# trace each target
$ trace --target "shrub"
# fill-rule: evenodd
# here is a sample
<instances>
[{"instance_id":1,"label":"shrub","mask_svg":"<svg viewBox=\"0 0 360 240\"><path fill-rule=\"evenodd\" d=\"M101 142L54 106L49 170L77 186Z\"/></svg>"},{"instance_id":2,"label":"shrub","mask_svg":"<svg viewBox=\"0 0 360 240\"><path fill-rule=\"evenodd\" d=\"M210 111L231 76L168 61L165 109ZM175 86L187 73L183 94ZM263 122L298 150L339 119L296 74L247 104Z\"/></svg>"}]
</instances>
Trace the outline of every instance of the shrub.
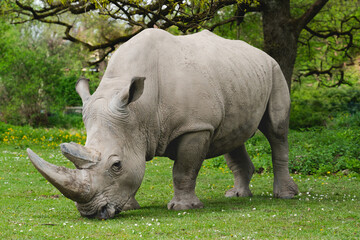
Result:
<instances>
[{"instance_id":1,"label":"shrub","mask_svg":"<svg viewBox=\"0 0 360 240\"><path fill-rule=\"evenodd\" d=\"M360 153L359 149L360 137L360 127L355 127L353 128L332 129L320 128L313 128L306 132L296 131L292 131L290 135L290 145L289 168L292 172L297 172L307 174L325 174L329 172L332 173L347 169L356 172L360 173Z\"/></svg>"},{"instance_id":2,"label":"shrub","mask_svg":"<svg viewBox=\"0 0 360 240\"><path fill-rule=\"evenodd\" d=\"M315 89L311 88L301 89L293 92L292 97L292 105L290 119L290 128L295 129L307 128L317 126L328 126L334 118L338 116L342 116L346 115L349 116L355 115L357 119L360 111L360 88L350 88L345 86L340 88L322 89ZM360 126L359 121L355 121L356 126Z\"/></svg>"},{"instance_id":3,"label":"shrub","mask_svg":"<svg viewBox=\"0 0 360 240\"><path fill-rule=\"evenodd\" d=\"M40 36L35 36L33 32L34 28L22 27L8 24L0 19L0 64L0 120L9 123L18 125L49 126L48 114L54 111L62 110L66 105L77 104L81 104L81 100L77 95L74 88L75 83L81 72L81 58L78 47L64 42L60 39L55 37ZM39 25L39 31L43 25ZM71 66L71 70L67 68Z\"/></svg>"},{"instance_id":4,"label":"shrub","mask_svg":"<svg viewBox=\"0 0 360 240\"><path fill-rule=\"evenodd\" d=\"M49 119L49 123L48 126L53 127L69 129L70 128L82 129L84 128L84 124L82 119L82 115L80 114L64 114L60 112L57 112L52 114L47 118Z\"/></svg>"}]
</instances>

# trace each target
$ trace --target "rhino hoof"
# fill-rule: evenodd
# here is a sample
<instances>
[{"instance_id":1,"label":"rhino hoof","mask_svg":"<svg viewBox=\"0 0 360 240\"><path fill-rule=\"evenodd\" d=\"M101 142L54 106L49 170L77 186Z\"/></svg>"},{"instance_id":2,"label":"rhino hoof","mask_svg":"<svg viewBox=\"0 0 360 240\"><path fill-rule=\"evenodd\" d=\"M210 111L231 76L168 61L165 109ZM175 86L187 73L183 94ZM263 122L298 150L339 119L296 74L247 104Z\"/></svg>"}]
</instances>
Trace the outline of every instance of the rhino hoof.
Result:
<instances>
[{"instance_id":1,"label":"rhino hoof","mask_svg":"<svg viewBox=\"0 0 360 240\"><path fill-rule=\"evenodd\" d=\"M233 188L229 190L225 193L225 197L251 197L253 196L249 188L245 189L235 188Z\"/></svg>"},{"instance_id":2,"label":"rhino hoof","mask_svg":"<svg viewBox=\"0 0 360 240\"><path fill-rule=\"evenodd\" d=\"M284 199L290 199L292 198L299 193L298 186L292 181L290 181L289 184L282 187L280 191L279 189L279 188L274 188L274 197Z\"/></svg>"},{"instance_id":3,"label":"rhino hoof","mask_svg":"<svg viewBox=\"0 0 360 240\"><path fill-rule=\"evenodd\" d=\"M204 207L203 203L199 200L191 202L189 201L174 201L172 200L167 206L169 210L175 210L177 211L182 210L195 209L199 209Z\"/></svg>"}]
</instances>

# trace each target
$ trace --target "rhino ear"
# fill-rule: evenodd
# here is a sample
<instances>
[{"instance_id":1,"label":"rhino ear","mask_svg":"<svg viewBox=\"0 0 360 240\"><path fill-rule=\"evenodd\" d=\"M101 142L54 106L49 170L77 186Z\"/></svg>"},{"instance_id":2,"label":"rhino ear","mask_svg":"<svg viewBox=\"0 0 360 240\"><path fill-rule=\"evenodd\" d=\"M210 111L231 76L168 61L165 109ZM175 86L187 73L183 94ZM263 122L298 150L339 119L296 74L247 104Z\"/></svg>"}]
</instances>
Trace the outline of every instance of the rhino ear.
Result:
<instances>
[{"instance_id":1,"label":"rhino ear","mask_svg":"<svg viewBox=\"0 0 360 240\"><path fill-rule=\"evenodd\" d=\"M86 169L91 167L97 164L100 159L100 153L94 150L85 147L79 144L72 142L70 143L62 143L60 146L62 152L64 156L72 162L73 162L77 169Z\"/></svg>"},{"instance_id":2,"label":"rhino ear","mask_svg":"<svg viewBox=\"0 0 360 240\"><path fill-rule=\"evenodd\" d=\"M126 105L130 104L130 103L134 102L138 99L139 99L142 94L144 90L144 80L147 78L143 77L133 77L130 84L129 88L124 92L121 98L121 102Z\"/></svg>"},{"instance_id":3,"label":"rhino ear","mask_svg":"<svg viewBox=\"0 0 360 240\"><path fill-rule=\"evenodd\" d=\"M89 79L82 77L80 77L76 84L76 90L80 97L81 97L83 104L88 100L91 95L90 96L89 85Z\"/></svg>"}]
</instances>

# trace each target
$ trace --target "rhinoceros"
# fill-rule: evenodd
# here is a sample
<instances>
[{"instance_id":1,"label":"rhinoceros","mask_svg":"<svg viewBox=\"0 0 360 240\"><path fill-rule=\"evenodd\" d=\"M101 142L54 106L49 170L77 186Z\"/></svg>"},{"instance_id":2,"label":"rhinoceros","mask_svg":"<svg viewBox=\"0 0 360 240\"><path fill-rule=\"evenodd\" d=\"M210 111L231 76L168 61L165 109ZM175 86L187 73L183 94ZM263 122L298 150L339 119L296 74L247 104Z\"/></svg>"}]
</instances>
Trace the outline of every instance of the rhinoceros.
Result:
<instances>
[{"instance_id":1,"label":"rhinoceros","mask_svg":"<svg viewBox=\"0 0 360 240\"><path fill-rule=\"evenodd\" d=\"M141 184L145 171L146 162L156 156L164 156L174 160L173 173L174 196L168 204L168 209L180 210L202 208L203 204L195 194L196 178L204 160L224 154L227 164L234 176L234 187L225 193L226 197L243 197L252 195L249 184L255 169L243 144L259 129L266 137L271 145L274 176L273 192L275 197L284 198L291 198L298 193L298 188L290 176L288 166L288 144L287 139L290 102L289 92L286 81L276 61L261 50L255 48L242 41L225 39L205 30L195 34L183 36L174 36L165 31L157 29L149 29L141 32L119 47L112 57L97 89L91 96L87 79L81 78L75 87L83 102L83 119L87 133L85 146L74 143L61 143L62 154L75 164L76 170L50 164L28 149L28 155L36 169L66 197L76 202L77 208L82 216L103 219L111 218L121 211L140 208L135 195Z\"/></svg>"}]
</instances>

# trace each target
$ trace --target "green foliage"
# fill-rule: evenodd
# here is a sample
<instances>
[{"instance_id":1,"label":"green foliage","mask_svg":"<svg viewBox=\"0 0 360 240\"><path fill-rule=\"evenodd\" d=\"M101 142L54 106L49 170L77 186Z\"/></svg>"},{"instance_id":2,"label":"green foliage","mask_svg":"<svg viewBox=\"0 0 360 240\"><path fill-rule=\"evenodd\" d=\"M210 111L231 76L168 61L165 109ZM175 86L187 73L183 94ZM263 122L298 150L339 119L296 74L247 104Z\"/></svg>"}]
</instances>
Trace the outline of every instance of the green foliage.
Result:
<instances>
[{"instance_id":1,"label":"green foliage","mask_svg":"<svg viewBox=\"0 0 360 240\"><path fill-rule=\"evenodd\" d=\"M44 30L42 25L32 25L20 27L10 25L0 19L0 33L2 36L0 43L0 119L9 123L22 125L29 124L36 126L43 125L48 125L48 113L55 111L61 111L66 105L81 104L80 98L76 94L74 87L76 80L80 74L81 65L73 53L79 49L71 48L71 44L65 43L55 37L48 37L44 36Z\"/></svg>"},{"instance_id":2,"label":"green foliage","mask_svg":"<svg viewBox=\"0 0 360 240\"><path fill-rule=\"evenodd\" d=\"M76 92L75 89L75 85L79 77L78 75L70 73L62 76L58 78L57 82L57 86L52 90L53 95L52 104L52 109L55 110L62 110L66 106L81 106L82 104L81 100L79 96Z\"/></svg>"},{"instance_id":3,"label":"green foliage","mask_svg":"<svg viewBox=\"0 0 360 240\"><path fill-rule=\"evenodd\" d=\"M82 117L82 115L80 114L73 113L69 114L65 114L60 112L56 112L51 114L48 116L49 127L53 127L60 128L69 129L73 128L78 129L84 129L84 125Z\"/></svg>"},{"instance_id":4,"label":"green foliage","mask_svg":"<svg viewBox=\"0 0 360 240\"><path fill-rule=\"evenodd\" d=\"M360 173L360 153L359 149L360 137L360 127L354 127L352 128L334 129L314 128L309 131L303 132L292 132L291 137L291 146L289 166L292 172L300 172L306 174L326 174L338 172L344 170L348 170Z\"/></svg>"},{"instance_id":5,"label":"green foliage","mask_svg":"<svg viewBox=\"0 0 360 240\"><path fill-rule=\"evenodd\" d=\"M358 120L360 109L360 88L354 87L352 88L346 87L327 89L321 88L317 89L311 88L306 88L297 90L292 93L292 105L290 119L290 128L297 129L319 126L325 126L333 124L360 126ZM338 116L340 117L335 122L331 121Z\"/></svg>"},{"instance_id":6,"label":"green foliage","mask_svg":"<svg viewBox=\"0 0 360 240\"><path fill-rule=\"evenodd\" d=\"M329 125L333 128L338 127L342 128L346 127L348 128L356 126L360 126L360 112L358 112L351 114L347 113L343 113L339 114L331 121Z\"/></svg>"}]
</instances>

